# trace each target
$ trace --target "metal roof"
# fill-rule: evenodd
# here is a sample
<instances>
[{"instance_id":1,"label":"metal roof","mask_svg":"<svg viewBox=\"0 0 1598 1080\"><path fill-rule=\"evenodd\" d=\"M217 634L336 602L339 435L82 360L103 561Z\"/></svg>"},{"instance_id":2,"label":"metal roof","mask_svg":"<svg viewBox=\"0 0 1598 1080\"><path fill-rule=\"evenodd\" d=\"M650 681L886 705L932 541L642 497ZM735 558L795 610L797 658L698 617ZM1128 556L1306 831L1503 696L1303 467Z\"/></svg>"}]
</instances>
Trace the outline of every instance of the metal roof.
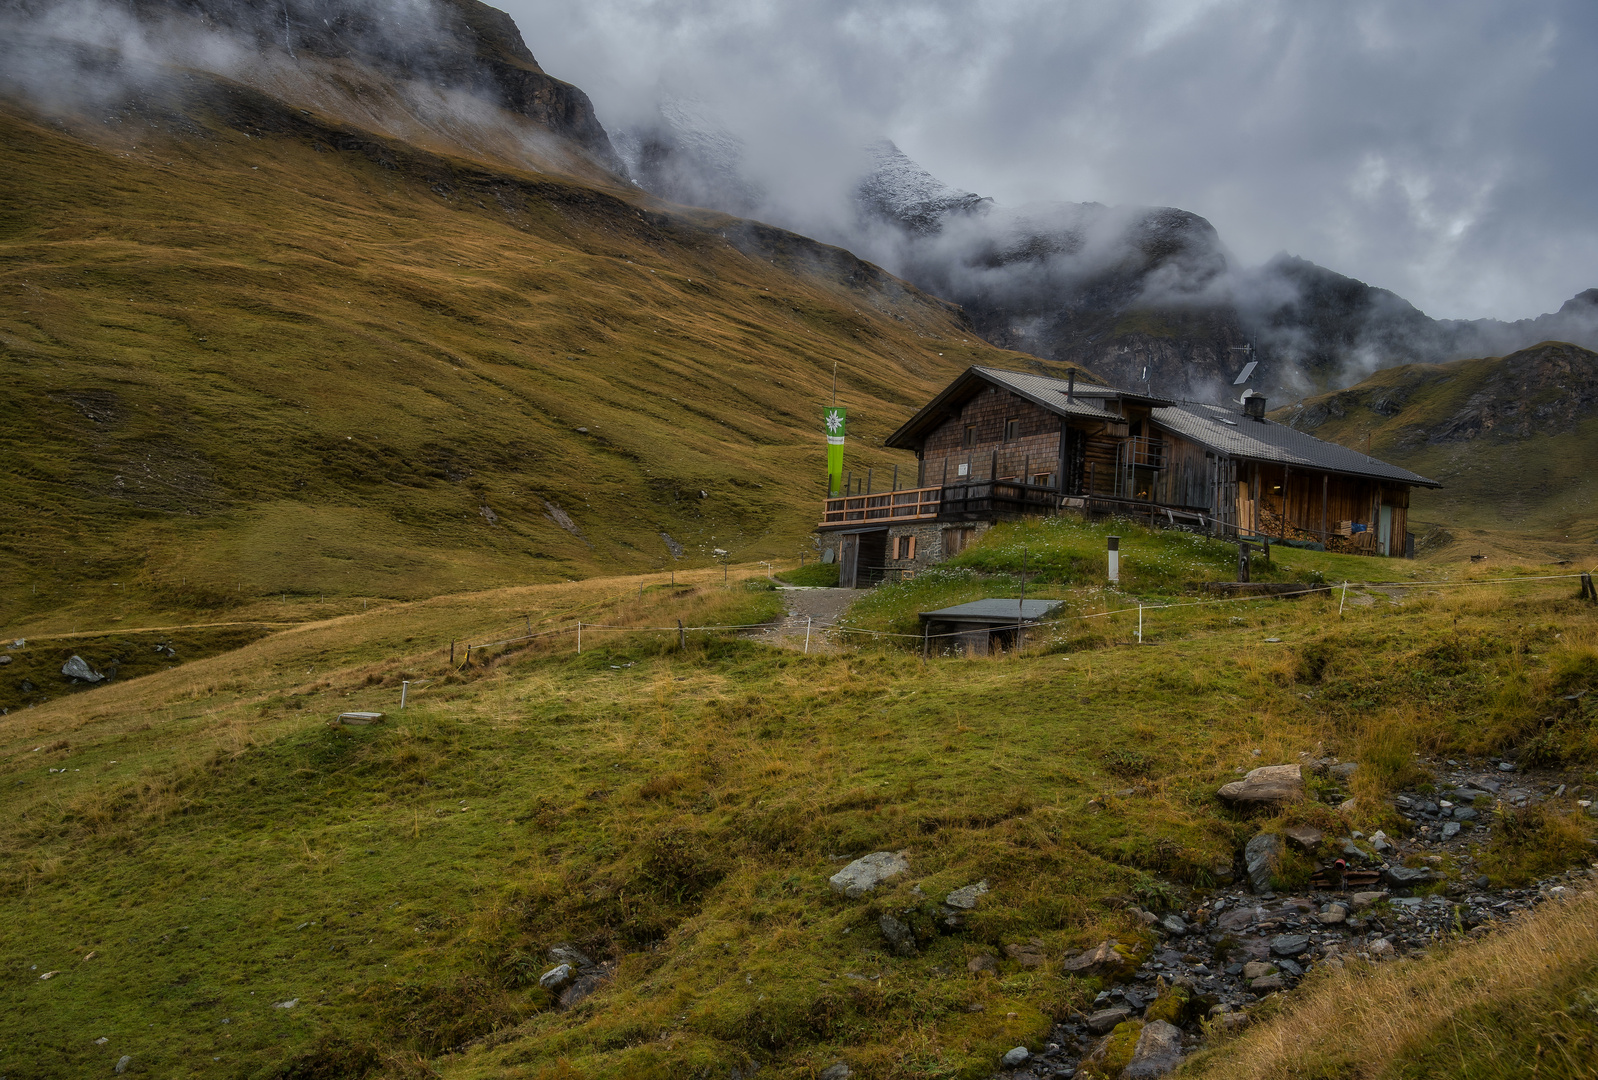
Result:
<instances>
[{"instance_id":1,"label":"metal roof","mask_svg":"<svg viewBox=\"0 0 1598 1080\"><path fill-rule=\"evenodd\" d=\"M1150 406L1172 405L1172 400L1134 393L1079 379L1072 388L1068 381L1029 373L974 366L969 368L885 440L885 446L913 449L918 433L941 422L954 403L975 392L979 382L1003 387L1057 415L1094 420L1120 420L1121 412L1107 407L1110 402L1123 400Z\"/></svg>"},{"instance_id":2,"label":"metal roof","mask_svg":"<svg viewBox=\"0 0 1598 1080\"><path fill-rule=\"evenodd\" d=\"M1236 457L1287 464L1322 471L1382 479L1415 486L1442 487L1438 482L1343 446L1320 439L1272 421L1252 419L1232 408L1196 403L1187 403L1153 410L1152 418L1155 424L1216 451Z\"/></svg>"},{"instance_id":3,"label":"metal roof","mask_svg":"<svg viewBox=\"0 0 1598 1080\"><path fill-rule=\"evenodd\" d=\"M935 611L919 613L921 619L957 622L963 621L1001 624L1022 621L1034 621L1050 614L1062 605L1063 601L1046 600L983 599Z\"/></svg>"}]
</instances>

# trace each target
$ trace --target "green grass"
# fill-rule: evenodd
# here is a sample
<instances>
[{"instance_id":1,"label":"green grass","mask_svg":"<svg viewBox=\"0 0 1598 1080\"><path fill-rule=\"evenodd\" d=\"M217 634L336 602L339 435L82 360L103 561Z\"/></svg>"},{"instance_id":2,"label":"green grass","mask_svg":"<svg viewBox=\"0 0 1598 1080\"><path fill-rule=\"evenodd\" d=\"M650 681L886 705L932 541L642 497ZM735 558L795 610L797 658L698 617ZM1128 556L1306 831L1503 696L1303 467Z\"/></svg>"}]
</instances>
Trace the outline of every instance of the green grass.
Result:
<instances>
[{"instance_id":1,"label":"green grass","mask_svg":"<svg viewBox=\"0 0 1598 1080\"><path fill-rule=\"evenodd\" d=\"M0 950L0 1071L13 1078L99 1071L126 1053L155 1076L393 1075L609 1077L720 1074L757 1060L773 1077L807 1077L840 1058L866 1077L987 1076L1002 1051L1043 1038L1052 1017L1086 1004L1095 987L1059 977L1058 956L1110 933L1138 941L1125 901L1153 903L1214 880L1250 834L1298 820L1335 821L1331 805L1304 804L1278 818L1242 819L1218 806L1213 789L1253 764L1327 752L1361 761L1354 824L1392 826L1380 801L1393 747L1478 754L1516 745L1560 715L1559 761L1598 761L1598 725L1560 702L1595 669L1592 609L1544 585L1337 610L1336 600L1258 601L1160 612L1139 649L1122 615L1092 648L995 661L928 660L892 647L811 658L736 639L652 631L569 635L476 652L473 666L454 672L438 640L496 641L519 629L584 623L650 627L762 621L776 609L772 589L614 580L437 599L303 624L233 651L0 719L0 906L9 929ZM618 965L612 983L577 1009L558 1012L534 985L550 946L566 940ZM913 873L858 903L834 896L825 881L849 856L908 849ZM984 877L994 886L964 932L935 934L926 901ZM875 927L886 912L922 930L916 956L894 956ZM1032 971L1003 959L1003 945L1040 939L1051 963ZM389 710L388 723L355 730L327 726L338 710ZM984 951L1002 957L996 978L969 976L965 962ZM397 714L399 678L430 679Z\"/></svg>"},{"instance_id":2,"label":"green grass","mask_svg":"<svg viewBox=\"0 0 1598 1080\"><path fill-rule=\"evenodd\" d=\"M839 566L835 563L812 562L804 566L777 573L775 577L786 583L799 586L828 588L837 587L839 580Z\"/></svg>"}]
</instances>

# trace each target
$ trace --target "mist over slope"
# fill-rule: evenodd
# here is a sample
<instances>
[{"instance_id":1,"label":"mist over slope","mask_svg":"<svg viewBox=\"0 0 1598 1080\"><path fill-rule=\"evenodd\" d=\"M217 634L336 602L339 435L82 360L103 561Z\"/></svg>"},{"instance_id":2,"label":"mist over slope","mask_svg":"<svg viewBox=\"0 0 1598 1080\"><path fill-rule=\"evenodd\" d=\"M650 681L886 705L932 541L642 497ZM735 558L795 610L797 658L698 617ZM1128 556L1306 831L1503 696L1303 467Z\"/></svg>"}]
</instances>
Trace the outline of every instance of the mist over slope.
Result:
<instances>
[{"instance_id":1,"label":"mist over slope","mask_svg":"<svg viewBox=\"0 0 1598 1080\"><path fill-rule=\"evenodd\" d=\"M581 135L501 109L494 122L503 133L542 127L540 154L587 165L599 181L516 168L470 144L440 154L437 131L413 144L262 90L259 70L237 80L121 52L92 107L63 98L46 107L11 81L0 116L0 357L9 385L3 402L6 536L0 547L8 615L41 612L117 585L152 604L223 606L265 594L415 595L509 582L585 576L601 566L639 569L706 560L717 546L743 557L794 551L815 520L823 490L818 414L840 361L841 402L851 408L851 466L892 457L869 448L966 363L1014 363L976 338L956 311L841 250L760 224L662 205L596 168ZM403 99L379 64L344 56L365 81ZM265 65L284 63L268 44Z\"/></svg>"},{"instance_id":2,"label":"mist over slope","mask_svg":"<svg viewBox=\"0 0 1598 1080\"><path fill-rule=\"evenodd\" d=\"M1320 437L1361 449L1441 480L1440 491L1415 491L1414 518L1448 527L1478 527L1534 531L1586 541L1598 539L1591 509L1598 466L1598 353L1565 342L1549 341L1508 355L1431 364L1410 364L1384 370L1347 389L1314 397L1274 414L1280 421Z\"/></svg>"},{"instance_id":3,"label":"mist over slope","mask_svg":"<svg viewBox=\"0 0 1598 1080\"><path fill-rule=\"evenodd\" d=\"M847 192L807 194L800 203L788 189L751 206L747 186L736 201L740 211L811 230L966 308L979 332L991 342L1046 358L1091 366L1122 385L1146 384L1162 394L1211 400L1238 396L1232 382L1249 359L1261 361L1246 385L1279 401L1352 384L1382 367L1511 352L1553 337L1598 347L1598 292L1583 292L1554 313L1518 322L1434 320L1392 293L1285 254L1253 267L1240 265L1208 220L1183 209L1060 202L1010 208L940 181L885 139L864 149ZM715 154L706 154L703 132L716 124L700 109L663 112L647 131L653 154L672 161L672 181L660 184L651 172L634 170L634 180L664 197L731 209L729 176L741 163L735 135L717 127Z\"/></svg>"}]
</instances>

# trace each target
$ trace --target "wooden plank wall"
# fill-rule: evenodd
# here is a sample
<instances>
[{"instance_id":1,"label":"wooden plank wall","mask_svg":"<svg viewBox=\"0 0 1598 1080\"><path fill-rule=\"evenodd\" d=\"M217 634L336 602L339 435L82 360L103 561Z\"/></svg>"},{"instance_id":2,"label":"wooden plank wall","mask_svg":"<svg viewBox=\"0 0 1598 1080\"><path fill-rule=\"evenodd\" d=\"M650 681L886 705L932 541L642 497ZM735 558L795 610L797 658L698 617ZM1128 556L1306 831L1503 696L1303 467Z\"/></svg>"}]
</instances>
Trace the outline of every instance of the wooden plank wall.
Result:
<instances>
[{"instance_id":1,"label":"wooden plank wall","mask_svg":"<svg viewBox=\"0 0 1598 1080\"><path fill-rule=\"evenodd\" d=\"M950 483L958 481L958 465L970 461L972 478L990 479L994 451L998 452L998 478L1019 478L1030 461L1030 473L1056 473L1058 465L1060 417L1008 391L991 386L967 402L958 416L949 417L930 435L924 445L919 486L933 486L943 482L945 461L948 467L947 478ZM1004 422L1011 417L1021 420L1020 438L1006 442L1003 438ZM962 446L965 424L977 424L977 443L969 449Z\"/></svg>"},{"instance_id":2,"label":"wooden plank wall","mask_svg":"<svg viewBox=\"0 0 1598 1080\"><path fill-rule=\"evenodd\" d=\"M1392 507L1390 554L1402 557L1409 499L1407 486L1385 485L1376 480L1288 469L1285 475L1281 465L1247 462L1241 466L1236 495L1236 522L1241 529L1280 537L1281 515L1285 514L1288 538L1322 540L1323 521L1327 535L1335 531L1340 521L1364 522L1373 532L1378 527L1380 506Z\"/></svg>"}]
</instances>

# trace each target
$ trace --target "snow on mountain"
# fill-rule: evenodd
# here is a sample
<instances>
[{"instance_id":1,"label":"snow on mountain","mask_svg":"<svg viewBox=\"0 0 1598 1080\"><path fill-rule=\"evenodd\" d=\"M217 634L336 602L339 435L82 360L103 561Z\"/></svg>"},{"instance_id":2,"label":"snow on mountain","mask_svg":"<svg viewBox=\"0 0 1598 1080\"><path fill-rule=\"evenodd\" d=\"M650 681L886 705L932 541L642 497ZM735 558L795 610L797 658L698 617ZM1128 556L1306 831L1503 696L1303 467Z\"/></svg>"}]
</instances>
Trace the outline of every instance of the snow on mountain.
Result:
<instances>
[{"instance_id":1,"label":"snow on mountain","mask_svg":"<svg viewBox=\"0 0 1598 1080\"><path fill-rule=\"evenodd\" d=\"M916 233L925 235L939 232L949 215L973 213L992 205L993 200L946 185L906 155L890 140L883 138L866 149L873 168L859 182L855 191L856 200L863 212Z\"/></svg>"}]
</instances>

